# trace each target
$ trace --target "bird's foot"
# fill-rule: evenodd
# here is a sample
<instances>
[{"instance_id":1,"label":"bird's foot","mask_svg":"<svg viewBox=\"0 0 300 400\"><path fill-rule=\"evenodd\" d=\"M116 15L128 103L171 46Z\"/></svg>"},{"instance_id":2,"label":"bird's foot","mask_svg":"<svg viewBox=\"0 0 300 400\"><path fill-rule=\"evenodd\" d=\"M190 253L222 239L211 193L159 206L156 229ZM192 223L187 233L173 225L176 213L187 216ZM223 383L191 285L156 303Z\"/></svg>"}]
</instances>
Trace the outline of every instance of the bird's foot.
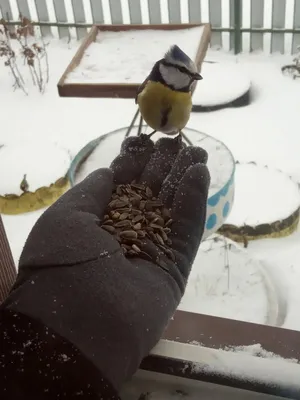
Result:
<instances>
[{"instance_id":1,"label":"bird's foot","mask_svg":"<svg viewBox=\"0 0 300 400\"><path fill-rule=\"evenodd\" d=\"M147 135L149 139L150 138L151 138L153 134L157 132L155 129L154 131Z\"/></svg>"},{"instance_id":2,"label":"bird's foot","mask_svg":"<svg viewBox=\"0 0 300 400\"><path fill-rule=\"evenodd\" d=\"M182 131L179 131L179 136L181 136L181 140L183 140L188 144L186 145L192 146L193 144L188 138Z\"/></svg>"}]
</instances>

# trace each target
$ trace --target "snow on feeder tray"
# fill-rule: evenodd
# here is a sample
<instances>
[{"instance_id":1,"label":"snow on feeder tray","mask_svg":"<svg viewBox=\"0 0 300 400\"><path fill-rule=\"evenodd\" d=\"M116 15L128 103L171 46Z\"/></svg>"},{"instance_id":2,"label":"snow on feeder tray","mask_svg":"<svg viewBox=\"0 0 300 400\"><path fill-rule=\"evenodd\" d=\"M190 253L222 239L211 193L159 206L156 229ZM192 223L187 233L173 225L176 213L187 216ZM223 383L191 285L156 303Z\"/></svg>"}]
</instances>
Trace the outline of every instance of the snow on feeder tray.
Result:
<instances>
[{"instance_id":1,"label":"snow on feeder tray","mask_svg":"<svg viewBox=\"0 0 300 400\"><path fill-rule=\"evenodd\" d=\"M228 107L239 107L248 105L250 101L250 94L251 82L248 76L243 72L242 68L239 64L227 62L215 62L203 61L201 72L203 79L197 86L193 96L193 112L203 112L214 111Z\"/></svg>"},{"instance_id":2,"label":"snow on feeder tray","mask_svg":"<svg viewBox=\"0 0 300 400\"><path fill-rule=\"evenodd\" d=\"M226 222L219 230L220 233L236 241L243 242L247 246L247 241L256 239L281 237L289 235L295 231L299 223L300 197L299 185L291 179L291 177L279 170L270 168L267 166L262 166L252 163L236 163L236 185L234 205L232 209L231 213Z\"/></svg>"},{"instance_id":3,"label":"snow on feeder tray","mask_svg":"<svg viewBox=\"0 0 300 400\"><path fill-rule=\"evenodd\" d=\"M211 235L221 227L231 210L234 192L234 183L235 165L233 157L229 149L221 142L212 137L198 131L185 128L184 132L194 144L203 147L208 153L208 166L211 176L211 182L207 207L207 214L206 227L203 238L204 239ZM108 167L114 158L120 152L120 147L128 128L126 127L106 134L90 142L76 155L71 164L68 175L72 185L82 180L90 173L100 167ZM133 135L137 135L138 127L134 126L132 130ZM158 133L152 138L156 140L164 135ZM142 132L146 134L146 126L143 126Z\"/></svg>"},{"instance_id":4,"label":"snow on feeder tray","mask_svg":"<svg viewBox=\"0 0 300 400\"><path fill-rule=\"evenodd\" d=\"M41 143L18 142L14 143L6 143L0 149L0 213L13 215L38 210L54 203L70 186L67 174L71 159L69 153L65 150L52 143Z\"/></svg>"},{"instance_id":5,"label":"snow on feeder tray","mask_svg":"<svg viewBox=\"0 0 300 400\"><path fill-rule=\"evenodd\" d=\"M59 95L63 97L102 97L135 98L138 88L150 71L157 60L161 59L170 46L176 44L184 50L195 62L199 72L208 47L211 33L210 24L185 24L130 24L94 25L81 44L77 52L63 74L58 84Z\"/></svg>"}]
</instances>

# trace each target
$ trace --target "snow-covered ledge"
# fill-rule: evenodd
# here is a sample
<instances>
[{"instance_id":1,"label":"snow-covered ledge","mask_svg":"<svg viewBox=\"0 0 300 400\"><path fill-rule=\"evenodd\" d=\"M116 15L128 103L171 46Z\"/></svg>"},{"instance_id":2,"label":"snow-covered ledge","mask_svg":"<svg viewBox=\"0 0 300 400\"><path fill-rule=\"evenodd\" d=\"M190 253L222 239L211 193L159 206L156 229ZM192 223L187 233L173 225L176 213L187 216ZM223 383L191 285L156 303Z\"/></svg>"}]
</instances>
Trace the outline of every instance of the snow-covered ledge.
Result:
<instances>
[{"instance_id":1,"label":"snow-covered ledge","mask_svg":"<svg viewBox=\"0 0 300 400\"><path fill-rule=\"evenodd\" d=\"M160 374L239 389L285 398L300 399L300 332L279 328L206 315L177 311L164 336L148 357L143 360L141 370L154 374Z\"/></svg>"},{"instance_id":2,"label":"snow-covered ledge","mask_svg":"<svg viewBox=\"0 0 300 400\"><path fill-rule=\"evenodd\" d=\"M225 385L233 387L292 398L300 398L300 366L297 360L293 359L285 359L275 354L262 351L264 357L251 354L253 346L244 346L243 348L227 350L208 348L200 345L194 344L183 343L162 339L152 351L147 364L157 365L161 363L161 369L156 372L166 373L183 377L190 379Z\"/></svg>"}]
</instances>

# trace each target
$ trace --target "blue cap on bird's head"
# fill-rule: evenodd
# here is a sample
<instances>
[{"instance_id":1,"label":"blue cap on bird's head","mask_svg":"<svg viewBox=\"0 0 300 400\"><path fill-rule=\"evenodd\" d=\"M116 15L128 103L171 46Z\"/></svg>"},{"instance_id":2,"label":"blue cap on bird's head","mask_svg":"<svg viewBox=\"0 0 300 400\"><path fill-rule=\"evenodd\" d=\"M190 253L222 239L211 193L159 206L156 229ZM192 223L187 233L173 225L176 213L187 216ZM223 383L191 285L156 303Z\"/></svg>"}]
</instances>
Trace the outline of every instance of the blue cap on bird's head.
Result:
<instances>
[{"instance_id":1,"label":"blue cap on bird's head","mask_svg":"<svg viewBox=\"0 0 300 400\"><path fill-rule=\"evenodd\" d=\"M165 55L164 59L165 58L167 60L181 62L187 65L194 62L176 45L173 45L168 51Z\"/></svg>"},{"instance_id":2,"label":"blue cap on bird's head","mask_svg":"<svg viewBox=\"0 0 300 400\"><path fill-rule=\"evenodd\" d=\"M181 50L178 45L172 45L164 57L164 60L169 64L176 66L186 67L191 73L197 73L197 68L195 64L188 56L188 55Z\"/></svg>"}]
</instances>

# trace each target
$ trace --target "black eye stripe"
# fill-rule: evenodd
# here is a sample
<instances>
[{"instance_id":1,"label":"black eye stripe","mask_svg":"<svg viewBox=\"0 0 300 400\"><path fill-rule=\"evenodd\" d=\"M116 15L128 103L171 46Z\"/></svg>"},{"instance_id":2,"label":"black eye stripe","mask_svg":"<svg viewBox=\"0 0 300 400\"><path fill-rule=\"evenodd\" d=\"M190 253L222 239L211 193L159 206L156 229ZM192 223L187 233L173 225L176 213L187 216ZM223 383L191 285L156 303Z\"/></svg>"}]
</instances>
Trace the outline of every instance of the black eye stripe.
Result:
<instances>
[{"instance_id":1,"label":"black eye stripe","mask_svg":"<svg viewBox=\"0 0 300 400\"><path fill-rule=\"evenodd\" d=\"M170 63L164 62L164 65L169 66L175 68L181 72L186 74L190 76L192 76L192 74L189 70L182 66L178 66Z\"/></svg>"}]
</instances>

